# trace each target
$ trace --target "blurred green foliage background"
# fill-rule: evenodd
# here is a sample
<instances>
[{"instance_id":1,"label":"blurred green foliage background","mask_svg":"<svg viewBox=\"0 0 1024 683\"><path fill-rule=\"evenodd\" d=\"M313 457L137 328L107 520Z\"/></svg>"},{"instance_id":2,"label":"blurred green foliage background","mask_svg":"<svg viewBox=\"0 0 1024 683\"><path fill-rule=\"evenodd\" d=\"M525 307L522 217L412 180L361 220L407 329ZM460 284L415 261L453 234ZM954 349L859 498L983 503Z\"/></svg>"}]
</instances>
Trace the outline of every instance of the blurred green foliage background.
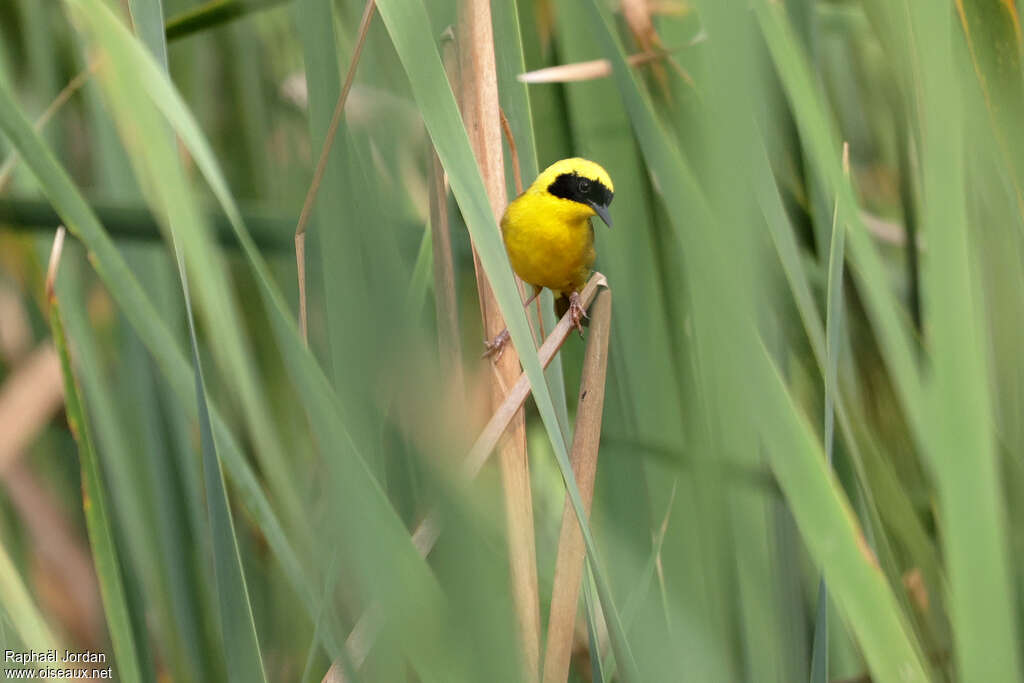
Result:
<instances>
[{"instance_id":1,"label":"blurred green foliage background","mask_svg":"<svg viewBox=\"0 0 1024 683\"><path fill-rule=\"evenodd\" d=\"M470 0L380 0L373 11L340 127L316 171L357 42L364 3L351 0L7 0L0 9L0 350L0 650L104 650L120 681L539 681L521 654L498 468L464 482L458 466L493 410L476 279L487 273L534 390L525 407L543 650L566 487L577 492L568 461L585 342L572 334L544 380L456 101L470 87L451 55L494 52L498 93L525 183L555 159L580 155L602 163L615 181L614 230L595 225L599 263L615 299L593 512L584 527L588 558L569 681L1022 681L1020 629L1024 539L1024 118L1021 27L1013 0L621 0L492 0L493 43L459 29ZM309 349L301 337L294 235L311 183L318 187L304 243ZM435 507L444 529L426 560L408 536ZM70 231L51 292L46 267L58 224ZM521 73L575 64L555 78L524 85ZM511 146L503 147L509 197L516 196ZM451 190L436 200L435 152ZM344 645L358 622L364 647ZM442 277L449 248L454 280Z\"/></svg>"}]
</instances>

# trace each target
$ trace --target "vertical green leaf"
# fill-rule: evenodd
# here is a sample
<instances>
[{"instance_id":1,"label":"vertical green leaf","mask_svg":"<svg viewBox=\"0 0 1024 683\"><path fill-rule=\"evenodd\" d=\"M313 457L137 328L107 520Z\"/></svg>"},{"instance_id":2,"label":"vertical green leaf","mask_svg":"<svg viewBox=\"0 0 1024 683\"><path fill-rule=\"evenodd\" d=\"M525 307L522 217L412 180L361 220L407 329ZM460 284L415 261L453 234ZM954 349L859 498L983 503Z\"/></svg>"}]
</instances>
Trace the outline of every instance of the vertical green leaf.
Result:
<instances>
[{"instance_id":1,"label":"vertical green leaf","mask_svg":"<svg viewBox=\"0 0 1024 683\"><path fill-rule=\"evenodd\" d=\"M65 404L69 425L78 444L81 469L83 504L95 566L115 654L119 678L130 683L142 681L142 666L137 649L116 546L108 513L109 501L94 450L90 426L84 410L78 385L72 367L58 301L55 296L51 299L50 324L55 344L60 358L65 390Z\"/></svg>"}]
</instances>

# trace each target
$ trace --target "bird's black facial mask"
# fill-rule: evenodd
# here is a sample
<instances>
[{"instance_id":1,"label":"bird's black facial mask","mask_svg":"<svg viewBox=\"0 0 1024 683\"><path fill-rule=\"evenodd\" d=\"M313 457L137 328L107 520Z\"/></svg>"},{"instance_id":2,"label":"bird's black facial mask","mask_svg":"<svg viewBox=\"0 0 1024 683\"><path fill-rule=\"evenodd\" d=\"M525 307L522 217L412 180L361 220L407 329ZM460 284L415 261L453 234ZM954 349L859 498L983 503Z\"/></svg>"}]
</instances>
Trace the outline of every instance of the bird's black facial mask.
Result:
<instances>
[{"instance_id":1,"label":"bird's black facial mask","mask_svg":"<svg viewBox=\"0 0 1024 683\"><path fill-rule=\"evenodd\" d=\"M560 175L547 188L549 193L555 196L584 204L591 207L610 229L612 221L608 208L613 198L613 192L598 180L587 178L575 172Z\"/></svg>"}]
</instances>

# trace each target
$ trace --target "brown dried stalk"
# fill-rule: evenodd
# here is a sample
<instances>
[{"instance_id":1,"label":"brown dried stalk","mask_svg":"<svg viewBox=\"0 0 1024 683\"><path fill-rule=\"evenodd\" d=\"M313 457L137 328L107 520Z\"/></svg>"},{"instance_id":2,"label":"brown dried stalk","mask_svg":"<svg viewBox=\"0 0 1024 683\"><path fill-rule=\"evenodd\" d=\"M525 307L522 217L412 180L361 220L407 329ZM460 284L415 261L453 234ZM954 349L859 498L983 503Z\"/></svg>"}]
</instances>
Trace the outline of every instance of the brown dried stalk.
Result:
<instances>
[{"instance_id":1,"label":"brown dried stalk","mask_svg":"<svg viewBox=\"0 0 1024 683\"><path fill-rule=\"evenodd\" d=\"M585 511L589 516L595 479L602 421L611 320L611 291L605 291L598 296L590 315L591 322L583 365L574 435L570 459ZM567 497L563 512L550 609L543 672L543 683L561 683L567 680L569 669L585 550L577 519Z\"/></svg>"},{"instance_id":2,"label":"brown dried stalk","mask_svg":"<svg viewBox=\"0 0 1024 683\"><path fill-rule=\"evenodd\" d=\"M462 114L484 183L496 222L500 220L507 203L492 22L489 0L460 0L458 19L458 46L460 70L460 94ZM510 575L521 657L527 682L538 679L540 650L540 619L532 502L526 445L525 420L521 410L513 416L506 436L499 449L509 548ZM505 323L493 292L474 249L474 261L486 337L491 340L505 329ZM519 374L518 354L506 352L496 360L491 404L497 407Z\"/></svg>"},{"instance_id":3,"label":"brown dried stalk","mask_svg":"<svg viewBox=\"0 0 1024 683\"><path fill-rule=\"evenodd\" d=\"M357 33L357 38L347 74L333 113L310 185L300 215L295 234L295 243L299 297L299 327L303 340L308 344L306 279L305 268L305 232L312 208L326 169L329 152L332 146L352 84L375 8L375 0L367 0Z\"/></svg>"},{"instance_id":4,"label":"brown dried stalk","mask_svg":"<svg viewBox=\"0 0 1024 683\"><path fill-rule=\"evenodd\" d=\"M464 460L462 466L462 473L466 480L473 480L481 470L514 416L518 415L530 391L529 378L521 372L499 407L492 416ZM345 646L349 661L356 669L362 665L380 629L382 616L377 605L373 604L361 616L346 640ZM558 323L538 351L539 359L543 368L547 368L574 329L570 317L567 313ZM438 510L433 509L417 527L412 536L414 546L423 558L427 556L436 542L441 530ZM601 273L595 273L581 292L581 304L585 309L590 307L600 289L607 287L607 281ZM321 683L344 683L346 679L340 661L334 661Z\"/></svg>"}]
</instances>

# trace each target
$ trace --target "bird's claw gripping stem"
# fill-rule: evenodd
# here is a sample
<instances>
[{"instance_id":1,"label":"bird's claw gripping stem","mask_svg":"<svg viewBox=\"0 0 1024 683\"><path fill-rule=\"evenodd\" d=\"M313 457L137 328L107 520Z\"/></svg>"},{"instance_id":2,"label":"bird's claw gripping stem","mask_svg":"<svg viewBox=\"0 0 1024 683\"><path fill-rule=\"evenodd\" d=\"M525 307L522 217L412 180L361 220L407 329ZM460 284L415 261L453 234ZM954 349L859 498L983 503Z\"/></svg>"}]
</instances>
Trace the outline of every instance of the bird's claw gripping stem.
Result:
<instances>
[{"instance_id":1,"label":"bird's claw gripping stem","mask_svg":"<svg viewBox=\"0 0 1024 683\"><path fill-rule=\"evenodd\" d=\"M582 320L589 318L581 303L581 299L578 292L573 292L569 298L569 312L572 324L577 330L582 338L583 336L583 329Z\"/></svg>"},{"instance_id":2,"label":"bird's claw gripping stem","mask_svg":"<svg viewBox=\"0 0 1024 683\"><path fill-rule=\"evenodd\" d=\"M491 357L496 362L500 359L505 347L510 340L510 334L507 327L490 341L485 340L484 343L486 349L481 358Z\"/></svg>"}]
</instances>

